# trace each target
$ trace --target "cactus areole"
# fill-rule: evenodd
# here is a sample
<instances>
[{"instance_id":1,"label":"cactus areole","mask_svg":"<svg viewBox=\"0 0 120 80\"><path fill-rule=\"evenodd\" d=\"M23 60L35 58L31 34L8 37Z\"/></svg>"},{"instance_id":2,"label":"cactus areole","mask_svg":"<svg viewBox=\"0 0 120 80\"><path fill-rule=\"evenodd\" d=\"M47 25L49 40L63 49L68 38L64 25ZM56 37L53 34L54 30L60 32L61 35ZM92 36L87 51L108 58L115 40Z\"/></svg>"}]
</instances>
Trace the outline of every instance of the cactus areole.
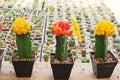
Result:
<instances>
[{"instance_id":1,"label":"cactus areole","mask_svg":"<svg viewBox=\"0 0 120 80\"><path fill-rule=\"evenodd\" d=\"M107 53L108 49L108 40L107 36L112 36L114 33L114 26L110 21L106 20L103 20L99 21L96 25L96 29L95 27L96 32L95 41L95 57L98 58L103 58L101 59L106 60Z\"/></svg>"},{"instance_id":2,"label":"cactus areole","mask_svg":"<svg viewBox=\"0 0 120 80\"><path fill-rule=\"evenodd\" d=\"M51 29L52 33L55 34L56 38L55 36L56 40L56 45L55 56L58 60L63 61L66 59L67 55L67 36L71 36L73 32L72 31L70 28L70 24L68 22L64 21L61 21L54 23Z\"/></svg>"},{"instance_id":3,"label":"cactus areole","mask_svg":"<svg viewBox=\"0 0 120 80\"><path fill-rule=\"evenodd\" d=\"M16 32L16 41L18 53L19 58L31 58L32 56L31 43L29 31L30 29L30 24L23 18L17 18L14 22L12 26L12 29L15 34Z\"/></svg>"}]
</instances>

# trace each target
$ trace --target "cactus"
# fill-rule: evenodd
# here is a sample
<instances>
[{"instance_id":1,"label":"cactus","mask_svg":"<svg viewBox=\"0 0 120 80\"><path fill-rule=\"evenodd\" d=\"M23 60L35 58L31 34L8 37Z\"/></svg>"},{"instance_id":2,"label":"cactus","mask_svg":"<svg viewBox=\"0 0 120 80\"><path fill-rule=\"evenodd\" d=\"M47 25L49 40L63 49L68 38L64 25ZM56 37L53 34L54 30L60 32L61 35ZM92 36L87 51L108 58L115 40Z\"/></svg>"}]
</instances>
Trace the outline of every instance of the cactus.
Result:
<instances>
[{"instance_id":1,"label":"cactus","mask_svg":"<svg viewBox=\"0 0 120 80\"><path fill-rule=\"evenodd\" d=\"M76 40L72 39L71 40L70 39L68 43L69 47L73 47L75 45L75 41Z\"/></svg>"},{"instance_id":2,"label":"cactus","mask_svg":"<svg viewBox=\"0 0 120 80\"><path fill-rule=\"evenodd\" d=\"M47 35L50 34L51 34L51 30L48 29L47 31Z\"/></svg>"},{"instance_id":3,"label":"cactus","mask_svg":"<svg viewBox=\"0 0 120 80\"><path fill-rule=\"evenodd\" d=\"M95 39L91 39L91 42L94 43L95 43Z\"/></svg>"},{"instance_id":4,"label":"cactus","mask_svg":"<svg viewBox=\"0 0 120 80\"><path fill-rule=\"evenodd\" d=\"M11 56L9 55L5 55L4 58L5 61L10 61L11 60Z\"/></svg>"},{"instance_id":5,"label":"cactus","mask_svg":"<svg viewBox=\"0 0 120 80\"><path fill-rule=\"evenodd\" d=\"M19 58L28 58L32 57L32 51L31 47L30 34L28 32L27 34L17 35L16 36L16 41L18 52Z\"/></svg>"},{"instance_id":6,"label":"cactus","mask_svg":"<svg viewBox=\"0 0 120 80\"><path fill-rule=\"evenodd\" d=\"M60 36L56 36L56 50L55 55L60 61L64 61L66 59L67 55L67 46L66 37L67 39L66 35L58 35Z\"/></svg>"},{"instance_id":7,"label":"cactus","mask_svg":"<svg viewBox=\"0 0 120 80\"><path fill-rule=\"evenodd\" d=\"M60 59L60 62L64 61L66 59L67 55L67 36L72 36L72 30L70 28L70 24L68 22L64 21L61 21L57 22L54 24L53 25L51 28L51 32L56 35L55 39L56 37L56 45L55 56L59 61Z\"/></svg>"},{"instance_id":8,"label":"cactus","mask_svg":"<svg viewBox=\"0 0 120 80\"><path fill-rule=\"evenodd\" d=\"M0 49L3 44L2 40L1 42L0 40Z\"/></svg>"},{"instance_id":9,"label":"cactus","mask_svg":"<svg viewBox=\"0 0 120 80\"><path fill-rule=\"evenodd\" d=\"M93 34L94 34L94 29L90 29L90 33Z\"/></svg>"},{"instance_id":10,"label":"cactus","mask_svg":"<svg viewBox=\"0 0 120 80\"><path fill-rule=\"evenodd\" d=\"M81 47L85 47L85 43L81 43L80 46Z\"/></svg>"},{"instance_id":11,"label":"cactus","mask_svg":"<svg viewBox=\"0 0 120 80\"><path fill-rule=\"evenodd\" d=\"M85 57L81 59L81 62L84 63L89 63L90 61L90 59Z\"/></svg>"},{"instance_id":12,"label":"cactus","mask_svg":"<svg viewBox=\"0 0 120 80\"><path fill-rule=\"evenodd\" d=\"M95 57L98 58L103 58L105 61L107 52L108 47L107 49L108 45L108 41L107 37L102 35L100 36L96 35L95 38L96 39L95 44Z\"/></svg>"},{"instance_id":13,"label":"cactus","mask_svg":"<svg viewBox=\"0 0 120 80\"><path fill-rule=\"evenodd\" d=\"M115 31L114 24L108 20L102 20L100 21L96 24L95 33L96 31L95 40L95 49L94 47L95 51L95 57L98 58L102 58L105 62L107 58L108 44L108 37L113 35Z\"/></svg>"},{"instance_id":14,"label":"cactus","mask_svg":"<svg viewBox=\"0 0 120 80\"><path fill-rule=\"evenodd\" d=\"M115 38L116 38L116 34L114 33L112 37Z\"/></svg>"},{"instance_id":15,"label":"cactus","mask_svg":"<svg viewBox=\"0 0 120 80\"><path fill-rule=\"evenodd\" d=\"M48 38L52 38L54 36L51 34L52 33L48 34L47 35Z\"/></svg>"},{"instance_id":16,"label":"cactus","mask_svg":"<svg viewBox=\"0 0 120 80\"><path fill-rule=\"evenodd\" d=\"M120 52L120 47L117 47L116 50L118 52Z\"/></svg>"},{"instance_id":17,"label":"cactus","mask_svg":"<svg viewBox=\"0 0 120 80\"><path fill-rule=\"evenodd\" d=\"M119 44L117 43L113 43L113 47L115 48L118 48L119 46Z\"/></svg>"},{"instance_id":18,"label":"cactus","mask_svg":"<svg viewBox=\"0 0 120 80\"><path fill-rule=\"evenodd\" d=\"M77 56L77 52L76 49L72 49L70 52L73 56Z\"/></svg>"},{"instance_id":19,"label":"cactus","mask_svg":"<svg viewBox=\"0 0 120 80\"><path fill-rule=\"evenodd\" d=\"M115 43L119 43L120 41L119 39L113 39L114 44Z\"/></svg>"},{"instance_id":20,"label":"cactus","mask_svg":"<svg viewBox=\"0 0 120 80\"><path fill-rule=\"evenodd\" d=\"M43 12L45 5L45 1L43 1L42 4L42 10L41 8L42 12Z\"/></svg>"},{"instance_id":21,"label":"cactus","mask_svg":"<svg viewBox=\"0 0 120 80\"><path fill-rule=\"evenodd\" d=\"M5 36L4 33L0 33L0 39L1 41L4 37Z\"/></svg>"},{"instance_id":22,"label":"cactus","mask_svg":"<svg viewBox=\"0 0 120 80\"><path fill-rule=\"evenodd\" d=\"M117 24L118 29L120 26L120 24Z\"/></svg>"},{"instance_id":23,"label":"cactus","mask_svg":"<svg viewBox=\"0 0 120 80\"><path fill-rule=\"evenodd\" d=\"M86 50L82 50L81 53L82 53L82 57L86 57Z\"/></svg>"},{"instance_id":24,"label":"cactus","mask_svg":"<svg viewBox=\"0 0 120 80\"><path fill-rule=\"evenodd\" d=\"M36 32L35 36L37 37L41 37L41 32L38 30L36 30Z\"/></svg>"},{"instance_id":25,"label":"cactus","mask_svg":"<svg viewBox=\"0 0 120 80\"><path fill-rule=\"evenodd\" d=\"M52 12L54 12L54 6L52 5L49 6L49 11Z\"/></svg>"},{"instance_id":26,"label":"cactus","mask_svg":"<svg viewBox=\"0 0 120 80\"><path fill-rule=\"evenodd\" d=\"M33 41L32 44L37 47L38 47L40 43L38 42L40 41Z\"/></svg>"},{"instance_id":27,"label":"cactus","mask_svg":"<svg viewBox=\"0 0 120 80\"><path fill-rule=\"evenodd\" d=\"M90 38L93 39L95 38L95 35L90 35Z\"/></svg>"},{"instance_id":28,"label":"cactus","mask_svg":"<svg viewBox=\"0 0 120 80\"><path fill-rule=\"evenodd\" d=\"M32 56L32 50L30 37L30 33L29 32L31 27L30 26L30 25L24 18L20 17L18 18L16 18L12 26L12 29L15 34L16 32L16 41L18 53L19 58L31 58Z\"/></svg>"},{"instance_id":29,"label":"cactus","mask_svg":"<svg viewBox=\"0 0 120 80\"><path fill-rule=\"evenodd\" d=\"M44 61L48 61L49 57L46 53L43 57L44 59Z\"/></svg>"}]
</instances>

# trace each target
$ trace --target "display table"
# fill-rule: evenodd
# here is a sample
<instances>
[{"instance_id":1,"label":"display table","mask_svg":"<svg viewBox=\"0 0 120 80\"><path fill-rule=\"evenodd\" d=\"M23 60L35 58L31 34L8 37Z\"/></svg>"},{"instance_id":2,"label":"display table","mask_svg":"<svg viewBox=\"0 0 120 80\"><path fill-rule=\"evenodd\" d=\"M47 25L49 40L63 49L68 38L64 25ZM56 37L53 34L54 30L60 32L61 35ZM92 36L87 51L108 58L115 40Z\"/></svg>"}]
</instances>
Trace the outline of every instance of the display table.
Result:
<instances>
[{"instance_id":1,"label":"display table","mask_svg":"<svg viewBox=\"0 0 120 80\"><path fill-rule=\"evenodd\" d=\"M15 74L12 64L8 62L3 62L3 64L1 70L0 76L0 80L54 80L53 77L51 68L49 63L41 62L36 62L33 68L33 72L31 78L17 78L15 75ZM120 64L117 65L111 77L112 78L98 79L93 75L93 73L91 63L75 63L75 64L71 73L70 79L68 80L120 80Z\"/></svg>"}]
</instances>

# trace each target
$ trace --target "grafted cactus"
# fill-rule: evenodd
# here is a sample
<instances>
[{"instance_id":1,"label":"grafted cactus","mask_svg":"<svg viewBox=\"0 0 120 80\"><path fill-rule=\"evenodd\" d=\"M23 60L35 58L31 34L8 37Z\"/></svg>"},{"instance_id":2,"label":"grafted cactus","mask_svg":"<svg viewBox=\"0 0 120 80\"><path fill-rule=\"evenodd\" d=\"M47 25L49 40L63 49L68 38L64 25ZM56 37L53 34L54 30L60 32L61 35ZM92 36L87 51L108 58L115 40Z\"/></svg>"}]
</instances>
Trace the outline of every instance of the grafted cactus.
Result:
<instances>
[{"instance_id":1,"label":"grafted cactus","mask_svg":"<svg viewBox=\"0 0 120 80\"><path fill-rule=\"evenodd\" d=\"M30 29L30 24L23 18L17 18L14 22L12 26L13 32L17 33L16 34L16 41L18 53L19 58L28 58L32 57L32 52L31 43L29 31Z\"/></svg>"},{"instance_id":2,"label":"grafted cactus","mask_svg":"<svg viewBox=\"0 0 120 80\"><path fill-rule=\"evenodd\" d=\"M60 21L54 24L53 25L51 29L52 33L55 34L56 38L56 47L55 56L59 61L60 59L60 62L64 61L66 59L67 55L67 36L71 36L72 34L72 30L70 28L70 24L68 22L64 21Z\"/></svg>"},{"instance_id":3,"label":"grafted cactus","mask_svg":"<svg viewBox=\"0 0 120 80\"><path fill-rule=\"evenodd\" d=\"M106 60L107 53L108 49L108 38L106 37L111 36L113 35L115 30L114 31L114 26L110 21L106 20L102 20L100 21L96 24L96 28L95 31L96 29L95 42L95 57L98 58L103 58L101 59Z\"/></svg>"}]
</instances>

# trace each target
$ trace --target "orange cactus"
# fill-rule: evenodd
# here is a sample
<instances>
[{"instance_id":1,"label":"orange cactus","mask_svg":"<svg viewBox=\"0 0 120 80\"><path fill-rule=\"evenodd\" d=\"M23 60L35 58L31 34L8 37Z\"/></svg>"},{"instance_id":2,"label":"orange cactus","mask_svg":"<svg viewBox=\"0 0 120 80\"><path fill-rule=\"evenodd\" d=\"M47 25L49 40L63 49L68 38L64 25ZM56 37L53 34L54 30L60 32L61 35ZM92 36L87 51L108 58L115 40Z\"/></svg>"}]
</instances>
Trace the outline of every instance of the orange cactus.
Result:
<instances>
[{"instance_id":1,"label":"orange cactus","mask_svg":"<svg viewBox=\"0 0 120 80\"><path fill-rule=\"evenodd\" d=\"M55 25L54 23L51 29L52 33L58 35L64 34L63 35L71 36L73 32L70 28L70 24L68 22L64 21L58 21L60 22L56 22Z\"/></svg>"}]
</instances>

